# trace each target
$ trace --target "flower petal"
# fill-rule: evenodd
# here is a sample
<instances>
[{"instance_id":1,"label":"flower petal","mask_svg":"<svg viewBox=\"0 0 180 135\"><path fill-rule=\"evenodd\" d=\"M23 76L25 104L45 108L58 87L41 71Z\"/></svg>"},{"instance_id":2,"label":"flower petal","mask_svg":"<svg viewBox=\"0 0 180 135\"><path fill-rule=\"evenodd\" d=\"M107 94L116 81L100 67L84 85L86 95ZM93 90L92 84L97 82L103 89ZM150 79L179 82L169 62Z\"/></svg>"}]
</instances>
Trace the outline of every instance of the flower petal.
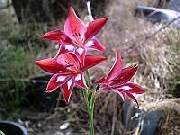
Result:
<instances>
[{"instance_id":1,"label":"flower petal","mask_svg":"<svg viewBox=\"0 0 180 135\"><path fill-rule=\"evenodd\" d=\"M77 57L77 59L78 57L80 62L83 66L84 63L85 55L87 51L85 48L82 48L80 47L76 49L75 54Z\"/></svg>"},{"instance_id":2,"label":"flower petal","mask_svg":"<svg viewBox=\"0 0 180 135\"><path fill-rule=\"evenodd\" d=\"M85 35L85 40L87 40L92 37L95 36L106 23L108 19L109 18L101 18L94 20L90 22L86 32Z\"/></svg>"},{"instance_id":3,"label":"flower petal","mask_svg":"<svg viewBox=\"0 0 180 135\"><path fill-rule=\"evenodd\" d=\"M74 34L77 34L84 37L84 35L86 31L86 29L87 29L85 25L77 16L73 8L71 7L70 6L68 13L68 17L65 22L64 26L64 30L65 34L69 36L70 37L72 38L70 39L74 39Z\"/></svg>"},{"instance_id":4,"label":"flower petal","mask_svg":"<svg viewBox=\"0 0 180 135\"><path fill-rule=\"evenodd\" d=\"M142 87L137 84L136 84L132 82L129 82L125 84L131 88L132 89L128 90L128 93L143 94L144 92L144 91Z\"/></svg>"},{"instance_id":5,"label":"flower petal","mask_svg":"<svg viewBox=\"0 0 180 135\"><path fill-rule=\"evenodd\" d=\"M60 43L63 44L61 43L65 44L63 43L67 44L71 44L72 42L72 41L69 37L64 34L64 32L58 29L45 33L42 37L44 39L45 39L53 41L57 43Z\"/></svg>"},{"instance_id":6,"label":"flower petal","mask_svg":"<svg viewBox=\"0 0 180 135\"><path fill-rule=\"evenodd\" d=\"M73 53L65 53L60 55L57 57L57 61L59 64L59 62L64 64L65 66L65 64L70 65L70 66L66 68L66 69L70 71L75 72L79 71L80 67L80 62L77 56Z\"/></svg>"},{"instance_id":7,"label":"flower petal","mask_svg":"<svg viewBox=\"0 0 180 135\"><path fill-rule=\"evenodd\" d=\"M84 78L84 74L82 73L80 74L79 74L75 77L75 81L76 85L80 88L87 88L86 82Z\"/></svg>"},{"instance_id":8,"label":"flower petal","mask_svg":"<svg viewBox=\"0 0 180 135\"><path fill-rule=\"evenodd\" d=\"M138 68L137 63L136 65L130 66L121 70L121 72L113 81L114 83L119 82L125 83L126 82L131 80L131 79L135 74Z\"/></svg>"},{"instance_id":9,"label":"flower petal","mask_svg":"<svg viewBox=\"0 0 180 135\"><path fill-rule=\"evenodd\" d=\"M125 93L119 90L112 90L115 92L121 97L124 102L125 99Z\"/></svg>"},{"instance_id":10,"label":"flower petal","mask_svg":"<svg viewBox=\"0 0 180 135\"><path fill-rule=\"evenodd\" d=\"M85 48L98 50L99 51L104 52L105 50L105 49L102 45L98 40L98 39L94 37L93 39L86 43Z\"/></svg>"},{"instance_id":11,"label":"flower petal","mask_svg":"<svg viewBox=\"0 0 180 135\"><path fill-rule=\"evenodd\" d=\"M69 78L66 76L62 76L58 74L54 74L48 83L48 84L46 88L46 92L48 92L48 93L53 91L60 87L61 87L61 85Z\"/></svg>"},{"instance_id":12,"label":"flower petal","mask_svg":"<svg viewBox=\"0 0 180 135\"><path fill-rule=\"evenodd\" d=\"M75 50L75 47L71 45L59 45L59 47L58 51L55 56L54 58L56 58L60 55L65 53L72 52Z\"/></svg>"},{"instance_id":13,"label":"flower petal","mask_svg":"<svg viewBox=\"0 0 180 135\"><path fill-rule=\"evenodd\" d=\"M98 80L94 82L96 83L106 83L107 81L106 82L106 77L105 76L101 78Z\"/></svg>"},{"instance_id":14,"label":"flower petal","mask_svg":"<svg viewBox=\"0 0 180 135\"><path fill-rule=\"evenodd\" d=\"M66 83L65 82L62 86L63 90L63 96L66 103L70 103L69 102L72 92L72 90L74 86L74 82L73 79L68 80Z\"/></svg>"},{"instance_id":15,"label":"flower petal","mask_svg":"<svg viewBox=\"0 0 180 135\"><path fill-rule=\"evenodd\" d=\"M107 80L109 81L114 79L119 75L122 70L122 61L121 57L118 52L117 50L116 55L116 59L113 65L109 71L107 75Z\"/></svg>"},{"instance_id":16,"label":"flower petal","mask_svg":"<svg viewBox=\"0 0 180 135\"><path fill-rule=\"evenodd\" d=\"M121 82L119 85L117 84L114 86L112 86L112 89L115 89L123 91L130 93L141 94L145 93L144 92L143 88L141 87L137 84L132 82L128 82L123 84Z\"/></svg>"},{"instance_id":17,"label":"flower petal","mask_svg":"<svg viewBox=\"0 0 180 135\"><path fill-rule=\"evenodd\" d=\"M82 71L86 70L100 63L105 60L107 60L107 58L99 55L86 55L85 58L84 62L84 66L82 67Z\"/></svg>"},{"instance_id":18,"label":"flower petal","mask_svg":"<svg viewBox=\"0 0 180 135\"><path fill-rule=\"evenodd\" d=\"M65 71L66 69L64 68L68 65L64 65L61 63L59 63L55 60L57 59L51 58L46 58L48 59L39 60L38 59L35 63L42 69L47 72L54 73L56 73L60 71Z\"/></svg>"},{"instance_id":19,"label":"flower petal","mask_svg":"<svg viewBox=\"0 0 180 135\"><path fill-rule=\"evenodd\" d=\"M135 97L130 93L126 92L126 95L132 99L133 100L134 100L138 107L139 109L139 105Z\"/></svg>"}]
</instances>

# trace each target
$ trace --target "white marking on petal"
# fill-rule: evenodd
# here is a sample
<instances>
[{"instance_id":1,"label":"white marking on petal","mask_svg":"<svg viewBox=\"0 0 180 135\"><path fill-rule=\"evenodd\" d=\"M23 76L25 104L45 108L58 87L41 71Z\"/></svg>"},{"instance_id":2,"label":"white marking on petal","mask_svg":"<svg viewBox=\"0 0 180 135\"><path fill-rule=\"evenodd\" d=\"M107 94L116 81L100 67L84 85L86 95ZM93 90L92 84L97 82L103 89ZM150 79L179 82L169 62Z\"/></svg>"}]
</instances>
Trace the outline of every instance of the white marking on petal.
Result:
<instances>
[{"instance_id":1,"label":"white marking on petal","mask_svg":"<svg viewBox=\"0 0 180 135\"><path fill-rule=\"evenodd\" d=\"M141 96L143 95L141 94L131 93L136 99L140 97Z\"/></svg>"},{"instance_id":2,"label":"white marking on petal","mask_svg":"<svg viewBox=\"0 0 180 135\"><path fill-rule=\"evenodd\" d=\"M76 82L77 81L81 80L81 74L78 74L75 78Z\"/></svg>"},{"instance_id":3,"label":"white marking on petal","mask_svg":"<svg viewBox=\"0 0 180 135\"><path fill-rule=\"evenodd\" d=\"M89 47L95 44L94 43L91 39L91 41L88 41L86 44L87 47Z\"/></svg>"},{"instance_id":4,"label":"white marking on petal","mask_svg":"<svg viewBox=\"0 0 180 135\"><path fill-rule=\"evenodd\" d=\"M70 45L65 45L65 49L70 50L68 51L73 51L74 50L74 46Z\"/></svg>"},{"instance_id":5,"label":"white marking on petal","mask_svg":"<svg viewBox=\"0 0 180 135\"><path fill-rule=\"evenodd\" d=\"M84 49L82 48L78 48L77 51L80 55L84 52Z\"/></svg>"},{"instance_id":6,"label":"white marking on petal","mask_svg":"<svg viewBox=\"0 0 180 135\"><path fill-rule=\"evenodd\" d=\"M124 86L120 88L124 90L128 90L132 89L132 88L128 86Z\"/></svg>"},{"instance_id":7,"label":"white marking on petal","mask_svg":"<svg viewBox=\"0 0 180 135\"><path fill-rule=\"evenodd\" d=\"M67 82L68 90L70 89L73 82L72 83L72 79Z\"/></svg>"},{"instance_id":8,"label":"white marking on petal","mask_svg":"<svg viewBox=\"0 0 180 135\"><path fill-rule=\"evenodd\" d=\"M58 76L56 82L61 82L65 80L66 76Z\"/></svg>"}]
</instances>

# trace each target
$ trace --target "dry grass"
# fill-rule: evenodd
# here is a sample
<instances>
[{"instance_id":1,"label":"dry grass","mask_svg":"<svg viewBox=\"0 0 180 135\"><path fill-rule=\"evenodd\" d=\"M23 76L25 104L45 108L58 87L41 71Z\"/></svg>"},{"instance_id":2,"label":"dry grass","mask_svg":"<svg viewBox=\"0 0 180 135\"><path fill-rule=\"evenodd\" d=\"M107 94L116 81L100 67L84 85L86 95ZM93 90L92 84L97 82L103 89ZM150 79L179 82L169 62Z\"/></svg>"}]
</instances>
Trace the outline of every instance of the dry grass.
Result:
<instances>
[{"instance_id":1,"label":"dry grass","mask_svg":"<svg viewBox=\"0 0 180 135\"><path fill-rule=\"evenodd\" d=\"M127 8L123 5L121 6L125 8L120 8L117 2L121 2L117 0L114 7L110 10L112 11L106 10L110 17L110 20L107 26L104 30L101 36L102 37L102 41L108 49L107 55L114 56L113 51L120 49L122 55L126 62L138 62L140 66L139 68L139 72L135 81L137 81L142 84L150 91L153 93L162 95L162 92L166 89L167 91L169 83L166 83L176 75L175 69L178 70L178 63L179 55L177 50L176 52L173 48L177 47L177 45L180 41L179 36L180 33L175 29L167 28L155 35L153 35L162 25L153 25L140 19L134 18L132 12L128 13ZM123 20L122 18L126 18L119 13L126 14L128 19ZM125 25L123 21L126 21Z\"/></svg>"},{"instance_id":2,"label":"dry grass","mask_svg":"<svg viewBox=\"0 0 180 135\"><path fill-rule=\"evenodd\" d=\"M180 33L176 30L171 28L167 28L155 35L153 35L162 25L153 25L141 19L138 19L133 17L135 5L137 5L139 1L131 1L113 0L107 8L106 13L109 17L109 21L104 30L100 36L102 43L106 46L107 50L106 54L110 61L108 64L112 62L114 55L115 50L119 49L125 61L130 63L139 62L139 70L134 80L134 81L139 83L143 86L145 90L145 95L138 99L142 105L142 109L144 104L148 104L152 102L158 102L172 97L169 93L172 89L172 80L176 77L179 70L178 60L180 56L179 50L174 50L178 45L180 41L179 36ZM116 101L116 94L110 96L104 95L101 96L100 101L97 106L98 106L97 115L101 117L105 117L102 123L108 123L111 120L107 119L115 117L115 127L119 126L122 134L123 130L122 129L123 125L119 122L121 118L119 113L121 113L121 103ZM111 131L110 132L112 133L112 123L108 126ZM115 109L114 107L118 107L116 111L111 111ZM117 131L114 131L115 134L121 132ZM107 67L107 63L104 66L105 69ZM107 110L111 110L107 115ZM147 4L148 0L143 3ZM112 105L106 105L110 103ZM103 127L103 124L100 126Z\"/></svg>"}]
</instances>

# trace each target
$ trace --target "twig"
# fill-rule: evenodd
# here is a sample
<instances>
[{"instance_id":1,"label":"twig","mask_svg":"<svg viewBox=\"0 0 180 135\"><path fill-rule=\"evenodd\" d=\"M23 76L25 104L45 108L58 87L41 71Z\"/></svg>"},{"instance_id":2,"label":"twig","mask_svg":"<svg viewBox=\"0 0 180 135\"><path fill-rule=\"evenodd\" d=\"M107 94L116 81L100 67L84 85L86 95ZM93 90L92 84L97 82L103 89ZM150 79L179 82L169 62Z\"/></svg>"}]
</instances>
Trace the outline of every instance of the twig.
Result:
<instances>
[{"instance_id":1,"label":"twig","mask_svg":"<svg viewBox=\"0 0 180 135\"><path fill-rule=\"evenodd\" d=\"M90 21L93 21L94 20L92 16L90 3L90 0L87 0L87 6L89 17Z\"/></svg>"}]
</instances>

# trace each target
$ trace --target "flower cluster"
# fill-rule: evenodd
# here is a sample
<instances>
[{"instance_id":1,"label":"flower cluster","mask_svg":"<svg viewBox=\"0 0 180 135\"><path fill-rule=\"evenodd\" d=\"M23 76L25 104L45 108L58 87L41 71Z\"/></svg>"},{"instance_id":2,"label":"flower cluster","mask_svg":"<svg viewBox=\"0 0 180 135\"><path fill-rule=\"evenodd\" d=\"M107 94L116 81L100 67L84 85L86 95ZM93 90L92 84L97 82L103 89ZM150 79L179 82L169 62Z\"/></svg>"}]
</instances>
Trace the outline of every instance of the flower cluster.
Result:
<instances>
[{"instance_id":1,"label":"flower cluster","mask_svg":"<svg viewBox=\"0 0 180 135\"><path fill-rule=\"evenodd\" d=\"M45 33L41 38L52 41L58 44L59 46L58 50L56 54L53 58L49 58L41 60L37 60L36 63L40 68L49 73L53 74L53 75L48 84L45 92L51 92L61 87L63 91L63 96L66 103L68 103L70 99L72 92L73 88L76 86L81 89L87 89L87 85L85 79L85 71L94 66L106 60L106 57L102 56L101 52L105 52L105 49L98 40L95 36L106 23L107 19L106 17L93 20L87 24L84 24L84 22L78 18L72 7L70 7L68 12L68 16L65 22L64 26L64 30L56 29L52 31ZM99 85L99 91L112 91L116 92L124 99L127 97L129 97L137 103L135 96L137 94L141 94L145 91L138 85L129 81L133 77L137 70L137 64L126 68L122 68L122 60L118 52L116 52L116 60L114 64L106 76L95 82ZM97 51L101 53L98 55L88 55L92 49Z\"/></svg>"}]
</instances>

